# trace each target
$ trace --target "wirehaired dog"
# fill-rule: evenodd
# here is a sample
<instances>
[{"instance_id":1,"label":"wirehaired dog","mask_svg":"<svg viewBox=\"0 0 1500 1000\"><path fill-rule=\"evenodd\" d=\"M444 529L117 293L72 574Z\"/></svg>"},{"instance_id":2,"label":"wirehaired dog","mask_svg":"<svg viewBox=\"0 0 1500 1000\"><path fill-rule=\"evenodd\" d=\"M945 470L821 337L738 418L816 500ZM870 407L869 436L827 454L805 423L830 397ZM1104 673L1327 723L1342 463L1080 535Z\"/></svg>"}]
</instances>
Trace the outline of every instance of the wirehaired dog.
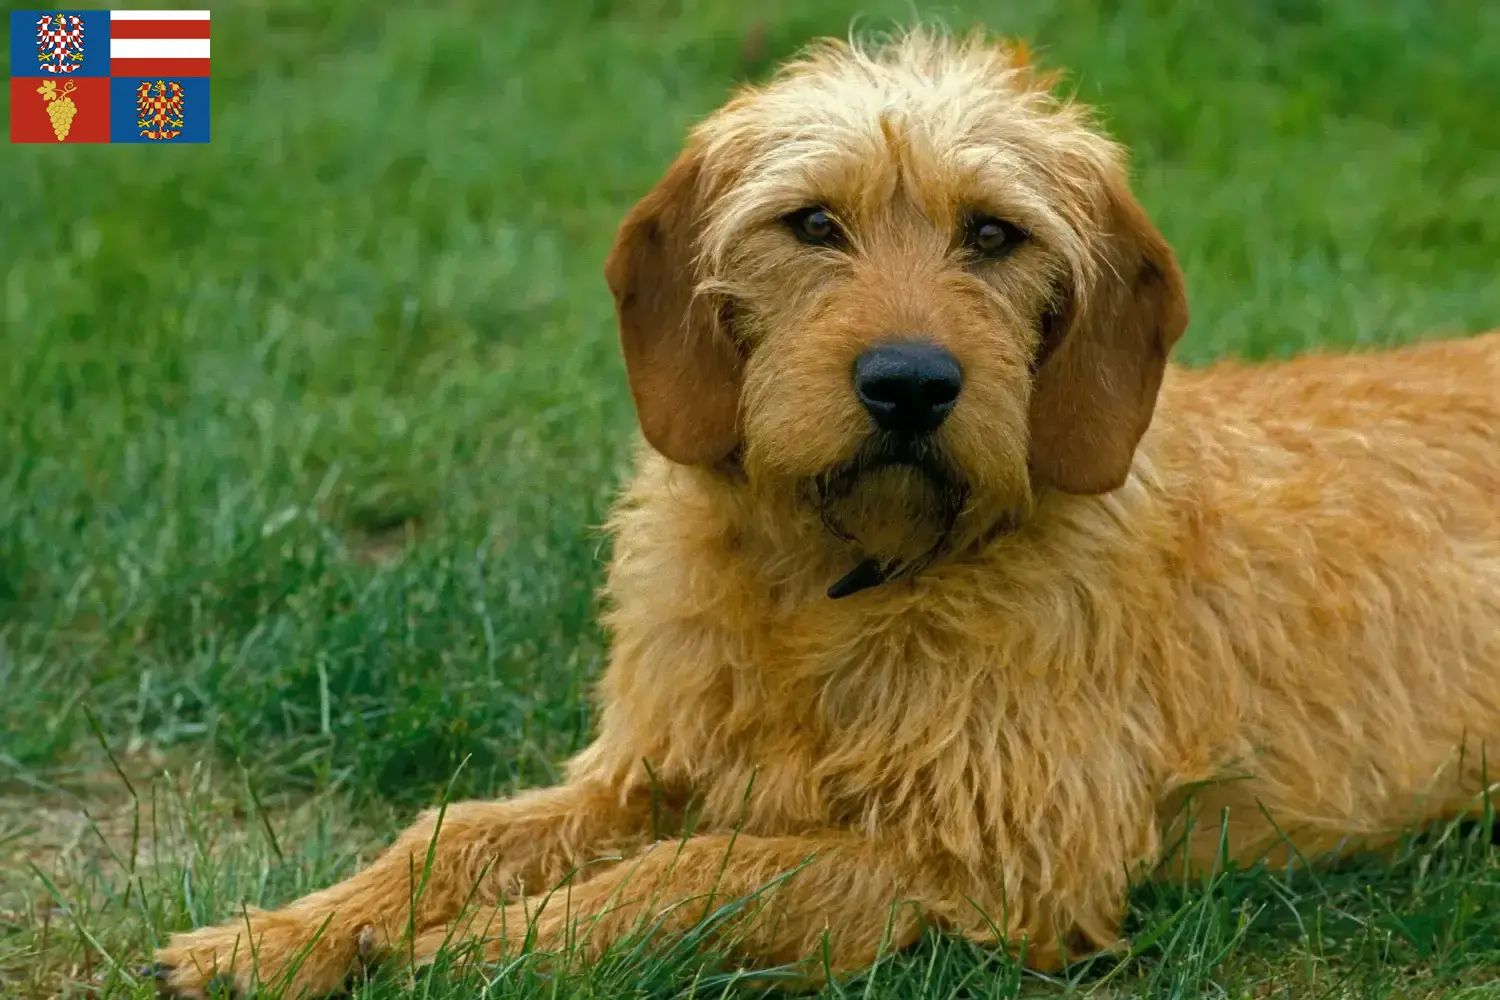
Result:
<instances>
[{"instance_id":1,"label":"wirehaired dog","mask_svg":"<svg viewBox=\"0 0 1500 1000\"><path fill-rule=\"evenodd\" d=\"M1166 360L1189 321L1182 278L1170 249L1128 189L1122 154L1015 46L915 32L873 47L823 43L700 123L663 179L626 217L605 268L645 447L614 514L607 620L613 643L596 740L569 762L563 785L426 814L365 871L287 906L175 937L159 955L169 987L199 995L215 971L322 992L337 988L355 961L393 954L429 961L443 944L470 943L482 958L513 953L528 930L541 950L574 942L586 959L639 930L679 934L727 899L761 893L717 932L737 961L850 971L914 940L925 921L980 941L1001 941L1037 968L1116 943L1131 879L1214 864L1223 840L1236 861L1324 856L1485 807L1484 756L1500 747L1500 336L1478 337L1378 353L1184 371Z\"/></svg>"}]
</instances>

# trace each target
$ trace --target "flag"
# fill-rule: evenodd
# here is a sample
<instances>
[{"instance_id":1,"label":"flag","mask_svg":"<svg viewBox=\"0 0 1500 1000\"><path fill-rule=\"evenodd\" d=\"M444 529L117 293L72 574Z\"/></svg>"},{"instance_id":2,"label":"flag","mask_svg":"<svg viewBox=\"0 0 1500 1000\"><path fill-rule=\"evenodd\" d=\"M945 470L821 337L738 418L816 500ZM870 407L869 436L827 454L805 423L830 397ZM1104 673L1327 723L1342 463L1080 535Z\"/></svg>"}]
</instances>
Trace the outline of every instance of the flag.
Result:
<instances>
[{"instance_id":1,"label":"flag","mask_svg":"<svg viewBox=\"0 0 1500 1000\"><path fill-rule=\"evenodd\" d=\"M32 143L89 142L164 144L209 142L210 106L210 11L142 11L40 10L11 12L11 141Z\"/></svg>"}]
</instances>

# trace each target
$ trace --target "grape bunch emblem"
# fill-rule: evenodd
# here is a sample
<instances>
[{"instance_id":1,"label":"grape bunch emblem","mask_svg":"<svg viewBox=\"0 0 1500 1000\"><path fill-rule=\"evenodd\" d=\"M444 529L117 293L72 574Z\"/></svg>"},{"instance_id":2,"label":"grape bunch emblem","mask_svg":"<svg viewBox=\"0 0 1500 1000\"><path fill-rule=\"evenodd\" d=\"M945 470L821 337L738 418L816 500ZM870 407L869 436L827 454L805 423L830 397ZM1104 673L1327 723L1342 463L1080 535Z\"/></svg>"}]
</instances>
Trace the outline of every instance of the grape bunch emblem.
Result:
<instances>
[{"instance_id":1,"label":"grape bunch emblem","mask_svg":"<svg viewBox=\"0 0 1500 1000\"><path fill-rule=\"evenodd\" d=\"M69 94L76 88L72 81L67 81L63 89L59 90L55 81L47 80L36 90L47 104L46 109L52 125L54 133L58 141L63 141L69 133L72 121L79 110Z\"/></svg>"}]
</instances>

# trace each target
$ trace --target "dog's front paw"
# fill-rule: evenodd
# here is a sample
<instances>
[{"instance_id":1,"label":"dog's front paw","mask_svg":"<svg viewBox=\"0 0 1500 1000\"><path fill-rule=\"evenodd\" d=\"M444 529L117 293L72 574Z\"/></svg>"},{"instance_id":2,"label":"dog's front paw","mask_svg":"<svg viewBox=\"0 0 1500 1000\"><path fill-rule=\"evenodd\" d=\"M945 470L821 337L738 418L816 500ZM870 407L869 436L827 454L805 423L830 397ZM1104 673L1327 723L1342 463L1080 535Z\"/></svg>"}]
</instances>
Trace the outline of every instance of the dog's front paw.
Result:
<instances>
[{"instance_id":1,"label":"dog's front paw","mask_svg":"<svg viewBox=\"0 0 1500 1000\"><path fill-rule=\"evenodd\" d=\"M247 999L257 989L270 989L287 1000L327 996L344 991L358 964L376 959L385 942L366 926L356 933L336 925L324 914L290 911L256 912L242 920L174 935L166 947L156 951L153 971L163 995L191 1000L207 1000L221 996Z\"/></svg>"}]
</instances>

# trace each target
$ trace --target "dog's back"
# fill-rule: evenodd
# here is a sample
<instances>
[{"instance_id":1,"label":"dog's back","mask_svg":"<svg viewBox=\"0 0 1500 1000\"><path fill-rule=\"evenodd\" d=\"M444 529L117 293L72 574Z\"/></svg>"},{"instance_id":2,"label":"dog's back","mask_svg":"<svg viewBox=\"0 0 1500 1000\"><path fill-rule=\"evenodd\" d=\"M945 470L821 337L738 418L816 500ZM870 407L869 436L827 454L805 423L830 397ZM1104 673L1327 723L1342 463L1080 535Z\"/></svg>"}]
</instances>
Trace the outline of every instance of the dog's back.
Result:
<instances>
[{"instance_id":1,"label":"dog's back","mask_svg":"<svg viewBox=\"0 0 1500 1000\"><path fill-rule=\"evenodd\" d=\"M1180 546L1192 567L1184 583L1204 632L1236 649L1226 697L1237 700L1244 759L1223 769L1251 777L1197 792L1200 823L1230 807L1240 847L1280 836L1268 823L1255 830L1264 811L1308 854L1369 838L1375 841L1413 823L1482 807L1480 789L1496 779L1483 751L1500 746L1500 334L1378 352L1311 356L1267 366L1223 366L1171 372L1147 453L1188 522L1213 521ZM1207 859L1218 846L1217 820L1210 821L1194 852Z\"/></svg>"},{"instance_id":2,"label":"dog's back","mask_svg":"<svg viewBox=\"0 0 1500 1000\"><path fill-rule=\"evenodd\" d=\"M1289 508L1315 517L1321 511L1346 530L1368 521L1405 523L1404 537L1431 529L1460 543L1500 538L1500 332L1481 336L1431 341L1395 350L1309 355L1285 362L1254 366L1224 364L1197 371L1176 369L1168 374L1161 419L1195 442L1198 461L1211 454L1245 463L1228 478L1231 484L1257 483L1244 499L1252 503L1273 490L1277 503L1266 505L1267 514L1283 517ZM1398 540L1374 538L1388 547ZM1369 516L1349 518L1367 507Z\"/></svg>"}]
</instances>

